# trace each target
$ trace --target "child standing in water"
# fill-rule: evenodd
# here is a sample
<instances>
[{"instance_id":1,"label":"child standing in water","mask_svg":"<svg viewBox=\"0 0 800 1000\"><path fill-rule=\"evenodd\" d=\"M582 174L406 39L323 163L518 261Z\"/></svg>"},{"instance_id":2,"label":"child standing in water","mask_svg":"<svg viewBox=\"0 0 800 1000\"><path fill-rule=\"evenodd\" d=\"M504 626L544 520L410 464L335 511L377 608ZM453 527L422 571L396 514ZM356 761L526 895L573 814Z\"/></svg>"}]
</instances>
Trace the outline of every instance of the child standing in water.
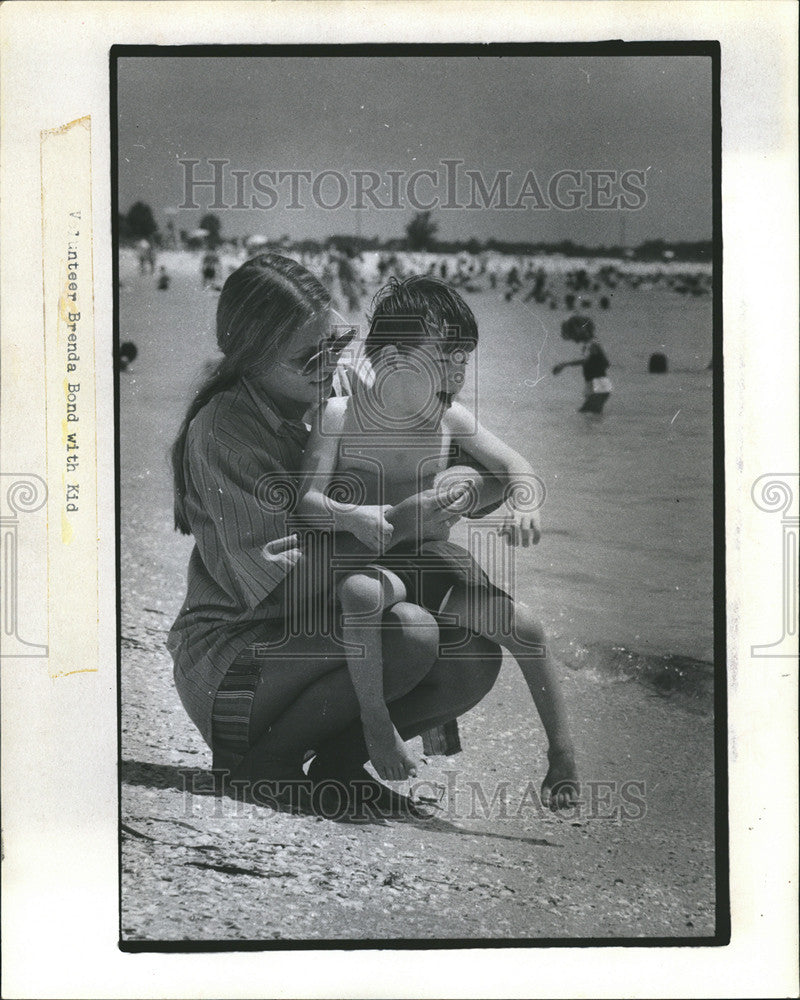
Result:
<instances>
[{"instance_id":1,"label":"child standing in water","mask_svg":"<svg viewBox=\"0 0 800 1000\"><path fill-rule=\"evenodd\" d=\"M612 386L607 374L610 362L601 346L593 337L593 323L589 329L588 338L582 344L583 357L581 358L557 364L552 369L553 375L558 375L566 367L578 366L582 367L584 378L584 402L578 411L600 414L612 391Z\"/></svg>"},{"instance_id":2,"label":"child standing in water","mask_svg":"<svg viewBox=\"0 0 800 1000\"><path fill-rule=\"evenodd\" d=\"M463 385L467 361L479 338L475 318L461 297L440 280L416 276L401 283L393 281L378 294L364 350L375 374L371 385L359 384L351 396L328 399L320 409L305 452L299 515L309 520L334 518L333 569L328 569L344 615L341 633L371 761L381 779L402 780L416 775L416 762L393 725L383 695L380 624L385 610L401 600L416 603L436 614L455 616L458 624L505 647L519 663L548 737L549 768L542 786L542 800L555 808L570 805L576 797L577 774L567 716L558 677L548 654L542 629L527 607L496 586L465 550L443 538L419 542L417 529L403 518L403 501L415 494L438 490L441 505L453 510L452 524L459 519L469 479L466 469L461 485L456 470L444 471L453 445L506 486L505 496L512 497L515 485L529 488L532 469L527 461L480 425L454 397ZM540 533L537 518L514 511L507 541L525 546L539 541ZM357 485L357 503L344 503L333 500L337 475Z\"/></svg>"}]
</instances>

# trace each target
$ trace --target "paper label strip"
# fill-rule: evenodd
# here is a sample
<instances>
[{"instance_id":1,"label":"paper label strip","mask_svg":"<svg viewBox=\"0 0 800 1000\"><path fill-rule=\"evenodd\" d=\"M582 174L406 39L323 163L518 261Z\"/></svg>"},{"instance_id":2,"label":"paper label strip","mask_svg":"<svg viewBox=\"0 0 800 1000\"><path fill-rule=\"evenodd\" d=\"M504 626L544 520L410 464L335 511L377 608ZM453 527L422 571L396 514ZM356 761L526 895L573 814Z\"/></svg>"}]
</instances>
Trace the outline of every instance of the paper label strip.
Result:
<instances>
[{"instance_id":1,"label":"paper label strip","mask_svg":"<svg viewBox=\"0 0 800 1000\"><path fill-rule=\"evenodd\" d=\"M49 671L52 678L98 671L98 540L95 363L91 182L91 122L88 116L41 134L42 249L47 446L48 534Z\"/></svg>"}]
</instances>

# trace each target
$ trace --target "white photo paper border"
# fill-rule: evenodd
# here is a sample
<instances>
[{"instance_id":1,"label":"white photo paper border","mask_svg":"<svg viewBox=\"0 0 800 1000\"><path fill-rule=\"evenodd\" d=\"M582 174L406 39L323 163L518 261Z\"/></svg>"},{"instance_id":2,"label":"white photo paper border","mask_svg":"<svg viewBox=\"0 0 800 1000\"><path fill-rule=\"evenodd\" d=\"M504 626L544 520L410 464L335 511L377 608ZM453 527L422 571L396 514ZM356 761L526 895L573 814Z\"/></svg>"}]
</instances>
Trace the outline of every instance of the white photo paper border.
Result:
<instances>
[{"instance_id":1,"label":"white photo paper border","mask_svg":"<svg viewBox=\"0 0 800 1000\"><path fill-rule=\"evenodd\" d=\"M794 522L763 477L796 483L797 462L797 8L793 2L462 2L279 2L20 2L0 7L2 131L2 466L4 472L36 474L46 466L40 163L41 133L88 116L91 122L91 191L97 417L97 670L54 678L36 659L2 661L3 893L3 995L10 997L460 997L685 997L797 995L797 661L758 653L781 633L786 578L781 545ZM112 351L113 307L111 240L109 50L113 44L278 44L358 42L721 41L722 167L730 822L732 941L727 947L495 949L124 954L118 950L118 868L114 442ZM47 628L46 588L23 595L39 605ZM57 646L60 634L50 628L47 641Z\"/></svg>"}]
</instances>

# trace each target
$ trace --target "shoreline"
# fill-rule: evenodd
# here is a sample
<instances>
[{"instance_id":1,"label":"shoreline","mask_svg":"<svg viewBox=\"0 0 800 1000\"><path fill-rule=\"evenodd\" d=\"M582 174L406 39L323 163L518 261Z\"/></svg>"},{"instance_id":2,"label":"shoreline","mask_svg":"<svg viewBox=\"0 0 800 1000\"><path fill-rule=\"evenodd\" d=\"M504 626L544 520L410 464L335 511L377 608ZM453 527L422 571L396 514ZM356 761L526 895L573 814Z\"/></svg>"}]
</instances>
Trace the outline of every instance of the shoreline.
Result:
<instances>
[{"instance_id":1,"label":"shoreline","mask_svg":"<svg viewBox=\"0 0 800 1000\"><path fill-rule=\"evenodd\" d=\"M679 694L691 702L700 710L709 711L713 708L715 666L713 662L670 652L641 653L622 646L597 643L586 645L579 640L573 640L566 644L554 640L557 655L571 671L583 671L602 682L635 681L649 690L654 690L666 698Z\"/></svg>"}]
</instances>

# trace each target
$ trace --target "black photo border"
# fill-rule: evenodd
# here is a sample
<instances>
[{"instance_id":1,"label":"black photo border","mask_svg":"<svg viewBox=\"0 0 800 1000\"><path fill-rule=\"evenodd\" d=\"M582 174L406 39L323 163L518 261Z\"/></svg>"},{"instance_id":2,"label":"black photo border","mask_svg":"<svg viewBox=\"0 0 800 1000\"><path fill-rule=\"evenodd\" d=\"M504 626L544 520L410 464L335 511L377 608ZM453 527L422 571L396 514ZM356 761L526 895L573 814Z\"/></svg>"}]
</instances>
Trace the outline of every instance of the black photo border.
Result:
<instances>
[{"instance_id":1,"label":"black photo border","mask_svg":"<svg viewBox=\"0 0 800 1000\"><path fill-rule=\"evenodd\" d=\"M729 945L731 936L728 792L728 734L726 609L724 401L722 307L722 163L720 86L721 54L718 40L634 42L612 40L592 42L505 43L408 43L254 45L113 45L110 50L110 171L112 226L114 423L116 605L117 775L119 949L126 953L138 953L325 950L426 950L582 947L701 947ZM122 938L122 832L121 795L122 769L120 480L119 335L118 176L119 150L117 60L134 57L195 58L243 58L270 57L362 57L373 58L407 56L442 58L458 56L575 57L707 57L712 63L711 101L713 290L712 295L713 364L712 383L713 413L714 612L714 715L715 935L698 937L638 937L407 939L243 940L153 940Z\"/></svg>"}]
</instances>

